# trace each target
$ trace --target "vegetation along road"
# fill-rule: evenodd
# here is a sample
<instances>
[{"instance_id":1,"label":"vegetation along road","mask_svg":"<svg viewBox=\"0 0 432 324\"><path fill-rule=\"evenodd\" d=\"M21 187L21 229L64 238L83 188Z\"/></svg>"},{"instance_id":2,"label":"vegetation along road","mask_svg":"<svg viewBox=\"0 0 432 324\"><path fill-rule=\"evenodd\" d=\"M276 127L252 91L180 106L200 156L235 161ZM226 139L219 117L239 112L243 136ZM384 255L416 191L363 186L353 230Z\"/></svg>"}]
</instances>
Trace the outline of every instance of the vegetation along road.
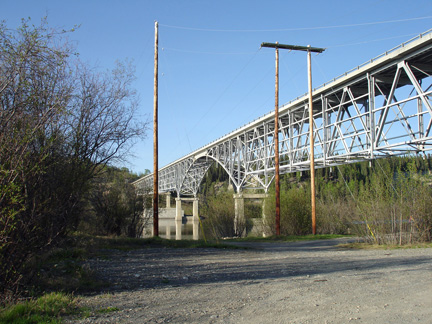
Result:
<instances>
[{"instance_id":1,"label":"vegetation along road","mask_svg":"<svg viewBox=\"0 0 432 324\"><path fill-rule=\"evenodd\" d=\"M243 245L248 245L249 249L215 249L211 248L195 249L150 248L124 252L111 251L107 257L87 260L88 266L96 271L105 280L112 284L99 294L80 298L79 305L90 309L90 316L82 320L71 319L70 323L348 323L429 323L432 316L432 248L402 249L349 249L340 247L347 239L326 240L289 243L236 243ZM97 309L113 310L109 312L96 312Z\"/></svg>"}]
</instances>

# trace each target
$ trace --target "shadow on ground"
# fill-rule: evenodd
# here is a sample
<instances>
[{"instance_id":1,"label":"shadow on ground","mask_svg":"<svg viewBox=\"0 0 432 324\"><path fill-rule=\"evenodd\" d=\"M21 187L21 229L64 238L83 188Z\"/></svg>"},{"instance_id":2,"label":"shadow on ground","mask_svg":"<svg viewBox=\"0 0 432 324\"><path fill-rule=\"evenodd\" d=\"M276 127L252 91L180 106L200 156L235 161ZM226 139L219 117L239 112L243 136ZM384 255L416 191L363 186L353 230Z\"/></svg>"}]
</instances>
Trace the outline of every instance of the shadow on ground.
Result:
<instances>
[{"instance_id":1,"label":"shadow on ground","mask_svg":"<svg viewBox=\"0 0 432 324\"><path fill-rule=\"evenodd\" d=\"M221 284L242 281L249 283L256 280L289 279L300 279L318 275L322 277L329 273L339 272L345 276L355 276L357 272L366 271L370 277L386 275L382 271L416 271L419 267L432 269L430 254L424 255L395 256L391 251L380 251L348 250L339 248L337 244L346 243L346 239L327 240L286 243L261 243L245 242L237 244L249 247L254 249L237 250L205 248L185 249L161 248L154 248L124 252L113 251L104 258L89 260L89 265L107 284L103 291L130 291L142 289L202 284L217 282Z\"/></svg>"}]
</instances>

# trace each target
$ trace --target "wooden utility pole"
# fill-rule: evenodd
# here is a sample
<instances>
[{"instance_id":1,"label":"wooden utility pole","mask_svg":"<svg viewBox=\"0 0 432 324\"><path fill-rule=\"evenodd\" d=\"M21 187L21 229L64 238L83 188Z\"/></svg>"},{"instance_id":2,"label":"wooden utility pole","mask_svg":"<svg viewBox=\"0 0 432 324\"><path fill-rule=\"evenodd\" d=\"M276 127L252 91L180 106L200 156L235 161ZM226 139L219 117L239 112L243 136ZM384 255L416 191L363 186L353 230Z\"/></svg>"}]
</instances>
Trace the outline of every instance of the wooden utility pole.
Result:
<instances>
[{"instance_id":1,"label":"wooden utility pole","mask_svg":"<svg viewBox=\"0 0 432 324\"><path fill-rule=\"evenodd\" d=\"M275 108L274 135L275 157L275 193L276 203L275 214L276 212L275 219L275 225L276 235L280 236L280 193L279 160L279 119L278 115L279 99L279 54L278 47L276 47L275 52Z\"/></svg>"},{"instance_id":2,"label":"wooden utility pole","mask_svg":"<svg viewBox=\"0 0 432 324\"><path fill-rule=\"evenodd\" d=\"M302 46L281 44L277 43L262 43L260 47L268 47L276 49L276 83L275 116L275 175L276 197L276 235L280 235L280 204L279 181L279 163L278 118L278 98L279 94L278 85L278 48L293 50L308 51L308 78L309 100L309 110L310 140L310 159L311 181L311 192L312 226L312 233L316 235L316 210L315 187L315 177L314 154L314 145L313 122L312 88L311 63L311 52L321 53L326 49L322 48L316 48L308 46Z\"/></svg>"},{"instance_id":3,"label":"wooden utility pole","mask_svg":"<svg viewBox=\"0 0 432 324\"><path fill-rule=\"evenodd\" d=\"M312 234L315 235L316 233L316 201L315 197L316 193L315 188L315 177L314 154L314 144L313 121L313 110L312 89L312 85L311 62L311 51L308 50L308 82L309 102L308 107L309 105L309 119L310 127L309 132L310 132L309 136L310 140L310 166L311 188L311 206L312 228Z\"/></svg>"},{"instance_id":4,"label":"wooden utility pole","mask_svg":"<svg viewBox=\"0 0 432 324\"><path fill-rule=\"evenodd\" d=\"M157 237L159 234L158 209L158 23L156 20L155 25L155 41L154 64L154 151L153 186L153 235Z\"/></svg>"}]
</instances>

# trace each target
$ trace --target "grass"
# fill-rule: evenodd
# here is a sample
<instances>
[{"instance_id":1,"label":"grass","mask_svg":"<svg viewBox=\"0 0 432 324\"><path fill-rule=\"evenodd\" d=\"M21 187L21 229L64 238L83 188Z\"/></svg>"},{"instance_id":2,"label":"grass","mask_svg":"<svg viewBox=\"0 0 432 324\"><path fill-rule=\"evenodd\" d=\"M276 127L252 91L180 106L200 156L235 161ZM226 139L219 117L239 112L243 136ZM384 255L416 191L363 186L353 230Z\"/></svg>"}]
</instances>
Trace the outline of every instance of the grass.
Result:
<instances>
[{"instance_id":1,"label":"grass","mask_svg":"<svg viewBox=\"0 0 432 324\"><path fill-rule=\"evenodd\" d=\"M63 317L67 316L71 316L84 318L88 318L92 312L87 308L77 308L77 300L69 295L62 293L48 293L36 299L32 299L22 302L0 308L0 324L35 324L39 323L58 324L63 323ZM119 311L121 309L110 306L102 309L95 310L94 313L105 314Z\"/></svg>"},{"instance_id":2,"label":"grass","mask_svg":"<svg viewBox=\"0 0 432 324\"><path fill-rule=\"evenodd\" d=\"M95 256L99 256L105 250L112 250L129 251L139 249L159 247L172 248L206 248L210 247L217 248L236 248L227 244L214 243L212 242L207 243L203 240L172 240L164 239L159 237L145 238L110 237L79 235L75 235L72 237L74 248L79 250L85 249L84 257Z\"/></svg>"},{"instance_id":3,"label":"grass","mask_svg":"<svg viewBox=\"0 0 432 324\"><path fill-rule=\"evenodd\" d=\"M97 313L105 314L108 313L119 311L120 309L116 307L109 306L109 307L101 309L98 310Z\"/></svg>"},{"instance_id":4,"label":"grass","mask_svg":"<svg viewBox=\"0 0 432 324\"><path fill-rule=\"evenodd\" d=\"M42 296L37 299L27 301L13 305L7 306L0 310L0 323L21 324L46 323L62 323L62 316L77 314L76 302L71 296L61 293L51 293Z\"/></svg>"},{"instance_id":5,"label":"grass","mask_svg":"<svg viewBox=\"0 0 432 324\"><path fill-rule=\"evenodd\" d=\"M292 235L288 236L280 235L281 236L258 237L233 238L221 240L217 242L198 240L169 240L158 237L146 238L107 237L82 235L74 235L72 239L74 243L72 243L73 247L76 251L65 252L64 256L75 254L79 258L86 258L91 256L104 257L104 250L112 250L129 251L137 249L141 249L158 247L169 248L209 248L236 249L239 247L229 244L229 242L266 242L281 241L290 242L310 240L332 239L346 237L348 235L324 234L317 235L304 235L296 236Z\"/></svg>"}]
</instances>

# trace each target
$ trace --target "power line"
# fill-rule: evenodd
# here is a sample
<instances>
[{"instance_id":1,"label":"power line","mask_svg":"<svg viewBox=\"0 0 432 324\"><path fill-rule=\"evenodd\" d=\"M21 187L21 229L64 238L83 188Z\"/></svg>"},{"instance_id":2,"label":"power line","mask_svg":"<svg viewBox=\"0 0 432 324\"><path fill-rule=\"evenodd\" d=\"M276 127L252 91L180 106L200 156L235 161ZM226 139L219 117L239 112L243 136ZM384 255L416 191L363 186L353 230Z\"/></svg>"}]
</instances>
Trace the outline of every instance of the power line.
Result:
<instances>
[{"instance_id":1,"label":"power line","mask_svg":"<svg viewBox=\"0 0 432 324\"><path fill-rule=\"evenodd\" d=\"M161 49L164 51L167 50L167 51L171 51L184 53L197 54L220 55L252 55L257 53L255 52L221 52L201 51L187 50L172 48L167 48L165 47Z\"/></svg>"},{"instance_id":2,"label":"power line","mask_svg":"<svg viewBox=\"0 0 432 324\"><path fill-rule=\"evenodd\" d=\"M237 78L241 75L246 68L252 61L255 57L259 51L259 48L246 64L243 67L235 76L218 97L209 107L194 125L192 126L187 134L192 132L192 130L195 130L197 125L204 119L209 112L213 110L213 109L219 101L231 87L234 83Z\"/></svg>"},{"instance_id":3,"label":"power line","mask_svg":"<svg viewBox=\"0 0 432 324\"><path fill-rule=\"evenodd\" d=\"M383 24L397 23L420 20L431 19L432 16L427 16L423 17L418 17L402 19L394 20L381 21L361 23L356 24L336 25L326 26L304 27L293 28L271 29L218 29L196 28L194 27L178 26L161 24L159 25L168 28L169 28L198 31L213 32L270 32L293 31L312 30L342 28L363 26Z\"/></svg>"},{"instance_id":4,"label":"power line","mask_svg":"<svg viewBox=\"0 0 432 324\"><path fill-rule=\"evenodd\" d=\"M185 49L172 48L162 47L162 51L180 52L183 53L195 54L216 55L253 55L257 53L255 52L219 52L205 51L183 50ZM360 45L376 42L379 42L387 40L402 38L411 37L418 35L417 33L413 33L409 34L401 35L391 37L375 39L371 40L363 41L352 43L344 44L330 45L325 49L331 49L341 47Z\"/></svg>"},{"instance_id":5,"label":"power line","mask_svg":"<svg viewBox=\"0 0 432 324\"><path fill-rule=\"evenodd\" d=\"M413 33L409 34L401 35L390 37L377 39L364 41L353 43L346 44L332 45L327 47L327 49L330 49L338 47L344 47L348 46L361 45L370 43L375 42L379 42L387 40L396 39L404 37L404 38L408 37L412 37L417 35L419 34Z\"/></svg>"}]
</instances>

